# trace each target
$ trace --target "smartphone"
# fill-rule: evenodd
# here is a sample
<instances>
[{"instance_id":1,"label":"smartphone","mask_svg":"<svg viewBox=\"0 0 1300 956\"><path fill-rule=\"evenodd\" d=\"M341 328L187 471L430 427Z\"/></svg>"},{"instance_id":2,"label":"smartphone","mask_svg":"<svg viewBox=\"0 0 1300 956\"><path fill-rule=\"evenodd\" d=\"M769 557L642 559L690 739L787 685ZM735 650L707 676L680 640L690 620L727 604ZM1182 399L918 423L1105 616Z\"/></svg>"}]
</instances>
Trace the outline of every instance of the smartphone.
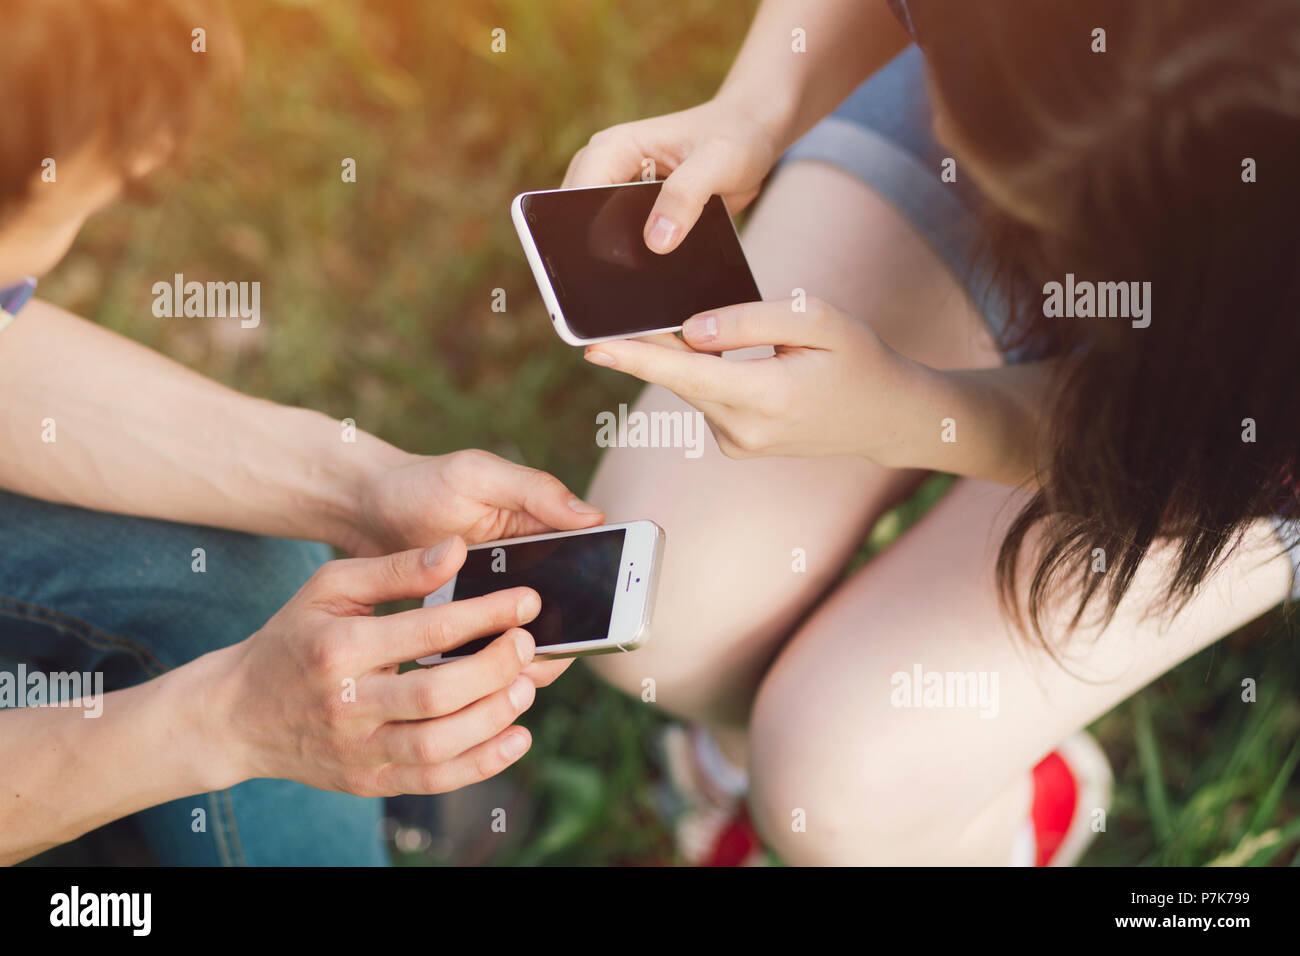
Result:
<instances>
[{"instance_id":1,"label":"smartphone","mask_svg":"<svg viewBox=\"0 0 1300 956\"><path fill-rule=\"evenodd\" d=\"M578 346L615 339L678 330L686 319L701 311L761 299L732 221L721 196L711 196L696 224L676 250L663 256L650 251L644 243L643 229L663 182L658 181L598 187L527 192L514 198L511 216L556 331L565 342Z\"/></svg>"},{"instance_id":2,"label":"smartphone","mask_svg":"<svg viewBox=\"0 0 1300 956\"><path fill-rule=\"evenodd\" d=\"M535 639L537 658L572 657L631 650L641 645L648 634L665 532L652 521L642 520L575 531L543 534L471 546L457 576L424 599L424 607L436 606L517 586L531 586L541 597L541 609L536 619L524 626ZM492 635L417 661L422 664L437 664L473 654L500 635Z\"/></svg>"}]
</instances>

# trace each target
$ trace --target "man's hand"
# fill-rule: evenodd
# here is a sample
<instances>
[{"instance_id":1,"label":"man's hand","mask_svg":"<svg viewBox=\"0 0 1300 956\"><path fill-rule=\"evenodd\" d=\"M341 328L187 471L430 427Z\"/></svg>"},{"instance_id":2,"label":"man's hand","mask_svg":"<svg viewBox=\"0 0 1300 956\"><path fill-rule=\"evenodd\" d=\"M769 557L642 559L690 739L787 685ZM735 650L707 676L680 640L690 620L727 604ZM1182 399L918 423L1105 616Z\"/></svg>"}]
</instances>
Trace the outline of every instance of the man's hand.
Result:
<instances>
[{"instance_id":1,"label":"man's hand","mask_svg":"<svg viewBox=\"0 0 1300 956\"><path fill-rule=\"evenodd\" d=\"M217 652L222 665L205 703L223 714L232 778L275 777L366 796L444 792L493 776L519 758L530 747L530 734L513 722L534 700L535 684L524 672L534 656L534 642L523 626L537 615L541 603L532 589L514 588L440 606L374 617L374 605L421 596L438 588L457 572L465 559L465 543L454 537L437 547L326 563L264 627L242 643ZM399 673L399 664L495 633L502 635L476 654L435 667Z\"/></svg>"},{"instance_id":2,"label":"man's hand","mask_svg":"<svg viewBox=\"0 0 1300 956\"><path fill-rule=\"evenodd\" d=\"M560 481L548 473L516 464L480 450L467 450L436 457L409 456L405 462L374 473L360 488L355 532L343 547L357 556L386 554L407 548L428 546L453 535L475 543L560 530L574 530L598 525L605 519L602 511L574 496ZM538 687L549 685L572 664L572 659L533 662L523 673Z\"/></svg>"},{"instance_id":3,"label":"man's hand","mask_svg":"<svg viewBox=\"0 0 1300 956\"><path fill-rule=\"evenodd\" d=\"M370 556L407 548L429 546L455 534L472 544L557 530L577 530L602 523L603 511L578 499L557 479L547 473L510 462L484 451L467 450L436 457L410 456L406 463L373 474L360 489L354 538L344 546L355 556Z\"/></svg>"}]
</instances>

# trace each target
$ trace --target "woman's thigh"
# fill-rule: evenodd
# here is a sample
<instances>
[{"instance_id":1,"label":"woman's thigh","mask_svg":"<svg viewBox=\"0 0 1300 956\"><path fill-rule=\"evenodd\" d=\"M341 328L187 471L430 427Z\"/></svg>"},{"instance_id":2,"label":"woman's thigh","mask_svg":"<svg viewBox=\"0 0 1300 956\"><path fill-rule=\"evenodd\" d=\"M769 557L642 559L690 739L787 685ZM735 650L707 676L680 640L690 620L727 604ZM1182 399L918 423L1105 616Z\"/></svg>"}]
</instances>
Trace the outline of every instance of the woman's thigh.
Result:
<instances>
[{"instance_id":1,"label":"woman's thigh","mask_svg":"<svg viewBox=\"0 0 1300 956\"><path fill-rule=\"evenodd\" d=\"M667 530L667 544L652 637L638 653L596 659L591 664L617 685L639 693L645 678L655 679L659 704L693 719L741 722L747 712L749 695L774 651L810 605L835 580L872 521L914 485L918 476L850 458L729 460L708 435L702 456L688 459L679 449L610 449L599 466L589 496L615 520L653 518ZM942 261L893 205L853 176L823 163L804 161L785 165L765 192L746 229L743 244L765 298L790 296L795 288L827 300L871 324L894 348L938 368L995 365L999 359L980 317ZM635 408L641 411L691 411L678 397L654 386L643 392Z\"/></svg>"},{"instance_id":2,"label":"woman's thigh","mask_svg":"<svg viewBox=\"0 0 1300 956\"><path fill-rule=\"evenodd\" d=\"M1261 521L1217 575L1172 619L1144 613L1159 593L1169 551L1149 556L1109 626L1083 625L1065 645L1062 666L1015 634L997 601L993 562L1007 525L1025 499L1023 492L963 479L917 526L837 590L790 641L765 678L755 703L749 744L756 821L789 862L1004 862L1008 857L975 859L968 832L984 808L998 801L1055 745L1182 660L1277 604L1289 590L1291 568L1277 541ZM932 675L975 692L929 707L922 692ZM1047 636L1061 640L1065 606L1049 615ZM806 813L807 832L793 832L790 823L796 809ZM1017 819L1006 820L1006 855Z\"/></svg>"}]
</instances>

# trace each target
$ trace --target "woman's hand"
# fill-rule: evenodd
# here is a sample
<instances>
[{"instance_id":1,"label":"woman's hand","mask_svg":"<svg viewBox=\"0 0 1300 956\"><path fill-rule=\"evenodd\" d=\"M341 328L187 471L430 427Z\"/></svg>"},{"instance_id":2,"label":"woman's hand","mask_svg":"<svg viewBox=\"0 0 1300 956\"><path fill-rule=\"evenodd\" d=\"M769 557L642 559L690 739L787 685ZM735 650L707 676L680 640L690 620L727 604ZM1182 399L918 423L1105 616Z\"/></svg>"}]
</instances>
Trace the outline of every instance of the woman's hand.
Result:
<instances>
[{"instance_id":1,"label":"woman's hand","mask_svg":"<svg viewBox=\"0 0 1300 956\"><path fill-rule=\"evenodd\" d=\"M730 457L856 455L887 465L905 465L903 447L913 420L911 396L920 368L884 344L867 326L818 299L807 299L805 312L793 311L794 300L778 300L738 305L691 317L683 327L683 341L669 335L588 345L585 357L594 364L611 367L668 388L703 412L722 451ZM763 345L775 346L772 357L734 360L712 353Z\"/></svg>"},{"instance_id":2,"label":"woman's hand","mask_svg":"<svg viewBox=\"0 0 1300 956\"><path fill-rule=\"evenodd\" d=\"M567 187L599 186L668 176L643 231L648 248L658 253L672 252L692 228L711 194L721 194L733 215L753 199L768 172L793 140L841 102L859 83L903 49L910 40L886 4L846 0L809 4L770 0L760 5L745 41L716 96L698 107L646 120L617 125L594 135L588 145L573 157L563 184ZM792 29L816 42L816 54L793 53Z\"/></svg>"},{"instance_id":3,"label":"woman's hand","mask_svg":"<svg viewBox=\"0 0 1300 956\"><path fill-rule=\"evenodd\" d=\"M578 499L559 480L545 472L509 462L482 450L465 450L437 457L405 456L395 464L372 471L360 488L353 535L344 547L352 554L362 556L385 554L406 548L429 546L455 534L472 544L557 530L577 530L602 523L603 511Z\"/></svg>"},{"instance_id":4,"label":"woman's hand","mask_svg":"<svg viewBox=\"0 0 1300 956\"><path fill-rule=\"evenodd\" d=\"M721 194L733 215L753 199L784 146L781 133L758 118L739 101L720 97L686 110L654 118L617 125L596 133L571 161L563 184L565 188L598 186L630 182L647 176L666 179L643 230L646 246L656 253L672 252L695 224L711 194Z\"/></svg>"},{"instance_id":5,"label":"woman's hand","mask_svg":"<svg viewBox=\"0 0 1300 956\"><path fill-rule=\"evenodd\" d=\"M252 638L219 652L225 663L206 705L219 701L235 743L228 747L237 778L270 777L296 780L317 787L367 796L448 791L491 777L519 758L530 747L530 734L513 722L534 701L535 685L525 673L534 656L534 640L521 626L535 618L541 603L532 589L514 588L471 599L379 617L372 616L375 604L423 596L450 580L465 560L465 544L454 537L436 548L326 563ZM502 635L476 654L435 667L399 673L397 665L496 633Z\"/></svg>"}]
</instances>

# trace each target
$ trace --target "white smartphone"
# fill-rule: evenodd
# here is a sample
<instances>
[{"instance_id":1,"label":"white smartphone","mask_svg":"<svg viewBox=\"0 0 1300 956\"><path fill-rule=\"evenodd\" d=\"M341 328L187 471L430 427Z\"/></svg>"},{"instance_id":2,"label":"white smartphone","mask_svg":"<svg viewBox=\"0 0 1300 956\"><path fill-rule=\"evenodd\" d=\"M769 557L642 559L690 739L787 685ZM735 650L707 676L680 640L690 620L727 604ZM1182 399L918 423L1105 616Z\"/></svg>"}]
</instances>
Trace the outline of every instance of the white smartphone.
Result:
<instances>
[{"instance_id":1,"label":"white smartphone","mask_svg":"<svg viewBox=\"0 0 1300 956\"><path fill-rule=\"evenodd\" d=\"M534 636L537 658L570 657L631 650L639 646L648 635L665 532L652 521L642 520L575 531L549 533L471 546L459 574L423 600L426 608L518 586L529 586L538 592L542 605L538 617L524 627ZM473 654L500 635L472 640L450 651L422 658L417 663L438 664Z\"/></svg>"},{"instance_id":2,"label":"white smartphone","mask_svg":"<svg viewBox=\"0 0 1300 956\"><path fill-rule=\"evenodd\" d=\"M657 181L597 187L526 192L513 199L511 216L555 330L566 343L577 346L610 340L678 330L686 319L702 311L761 299L730 216L720 195L711 196L695 226L677 248L664 256L650 251L644 243L643 228L663 184Z\"/></svg>"}]
</instances>

